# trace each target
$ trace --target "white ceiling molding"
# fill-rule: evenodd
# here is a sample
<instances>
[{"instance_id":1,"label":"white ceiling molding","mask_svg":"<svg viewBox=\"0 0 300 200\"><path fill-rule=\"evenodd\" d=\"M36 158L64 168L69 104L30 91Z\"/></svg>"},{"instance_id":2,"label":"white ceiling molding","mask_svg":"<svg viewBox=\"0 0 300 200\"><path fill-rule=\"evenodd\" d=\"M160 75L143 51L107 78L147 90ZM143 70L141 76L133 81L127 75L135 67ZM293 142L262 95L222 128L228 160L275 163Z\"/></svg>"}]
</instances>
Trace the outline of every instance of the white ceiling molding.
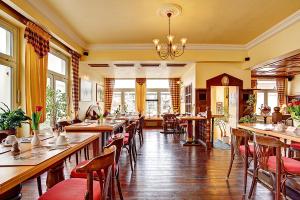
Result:
<instances>
[{"instance_id":1,"label":"white ceiling molding","mask_svg":"<svg viewBox=\"0 0 300 200\"><path fill-rule=\"evenodd\" d=\"M153 44L151 43L145 43L143 44L95 44L89 45L88 49L91 50L152 50L155 48ZM187 50L246 50L246 46L244 45L239 45L219 44L187 44L186 47Z\"/></svg>"},{"instance_id":2,"label":"white ceiling molding","mask_svg":"<svg viewBox=\"0 0 300 200\"><path fill-rule=\"evenodd\" d=\"M249 49L250 49L264 41L276 34L292 25L300 20L300 10L299 10L294 13L280 22L275 25L260 35L246 44L246 48Z\"/></svg>"},{"instance_id":3,"label":"white ceiling molding","mask_svg":"<svg viewBox=\"0 0 300 200\"><path fill-rule=\"evenodd\" d=\"M73 40L79 45L84 48L88 47L87 46L87 43L78 36L71 28L68 24L64 23L64 21L58 16L53 13L53 12L43 1L39 0L26 0L29 4L35 8L43 15L48 19L54 24L71 39Z\"/></svg>"}]
</instances>

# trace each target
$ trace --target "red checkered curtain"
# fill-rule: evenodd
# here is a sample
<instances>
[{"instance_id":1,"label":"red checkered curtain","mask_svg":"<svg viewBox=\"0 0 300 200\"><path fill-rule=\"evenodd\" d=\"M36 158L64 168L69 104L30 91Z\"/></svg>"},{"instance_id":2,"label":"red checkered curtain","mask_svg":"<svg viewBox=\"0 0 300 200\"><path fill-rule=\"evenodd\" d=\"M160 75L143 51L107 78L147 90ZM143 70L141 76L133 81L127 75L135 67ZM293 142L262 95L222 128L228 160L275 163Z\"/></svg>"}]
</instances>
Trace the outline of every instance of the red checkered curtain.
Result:
<instances>
[{"instance_id":1,"label":"red checkered curtain","mask_svg":"<svg viewBox=\"0 0 300 200\"><path fill-rule=\"evenodd\" d=\"M276 84L278 96L278 104L280 107L284 104L286 103L286 86L285 82L286 82L285 78L277 78L276 80Z\"/></svg>"},{"instance_id":2,"label":"red checkered curtain","mask_svg":"<svg viewBox=\"0 0 300 200\"><path fill-rule=\"evenodd\" d=\"M178 78L172 78L170 79L169 80L169 84L172 103L172 108L174 113L180 113L180 85L179 83L180 79Z\"/></svg>"},{"instance_id":3,"label":"red checkered curtain","mask_svg":"<svg viewBox=\"0 0 300 200\"><path fill-rule=\"evenodd\" d=\"M72 96L73 104L75 115L76 118L78 113L79 107L79 63L81 55L76 52L72 50L69 50L70 55L71 54L72 72Z\"/></svg>"},{"instance_id":4,"label":"red checkered curtain","mask_svg":"<svg viewBox=\"0 0 300 200\"><path fill-rule=\"evenodd\" d=\"M105 92L104 96L105 102L104 101L105 112L110 112L111 110L112 101L113 93L114 88L115 80L114 78L105 78L104 81L104 88Z\"/></svg>"}]
</instances>

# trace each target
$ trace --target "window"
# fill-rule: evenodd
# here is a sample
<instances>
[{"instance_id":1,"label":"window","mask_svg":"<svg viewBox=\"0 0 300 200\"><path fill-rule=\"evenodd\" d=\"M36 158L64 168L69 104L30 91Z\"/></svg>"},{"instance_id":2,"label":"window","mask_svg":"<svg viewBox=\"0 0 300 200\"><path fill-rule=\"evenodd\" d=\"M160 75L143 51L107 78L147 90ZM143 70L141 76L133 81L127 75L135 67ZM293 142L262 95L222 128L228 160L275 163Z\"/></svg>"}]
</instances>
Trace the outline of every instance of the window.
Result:
<instances>
[{"instance_id":1,"label":"window","mask_svg":"<svg viewBox=\"0 0 300 200\"><path fill-rule=\"evenodd\" d=\"M267 105L271 108L271 112L273 112L274 108L274 107L278 106L278 96L276 88L276 80L258 80L257 83L257 90L258 88L257 94L256 113L256 114L260 115L261 112L260 109L262 105Z\"/></svg>"},{"instance_id":2,"label":"window","mask_svg":"<svg viewBox=\"0 0 300 200\"><path fill-rule=\"evenodd\" d=\"M69 102L69 69L68 71L69 65L69 58L65 55L57 50L51 49L48 55L48 67L47 90L47 99L46 112L47 110L46 116L47 116L45 124L46 127L55 122L55 120L59 120L66 117L68 114L69 106L68 108ZM51 115L51 110L53 109L51 105L56 102L60 102L57 105L57 112L55 117Z\"/></svg>"},{"instance_id":3,"label":"window","mask_svg":"<svg viewBox=\"0 0 300 200\"><path fill-rule=\"evenodd\" d=\"M127 109L127 112L132 113L136 112L135 93L135 80L133 79L116 79L115 82L113 95L112 102L112 112L114 112L119 108L117 107L121 106L121 112L124 112L124 108L126 105Z\"/></svg>"},{"instance_id":4,"label":"window","mask_svg":"<svg viewBox=\"0 0 300 200\"><path fill-rule=\"evenodd\" d=\"M14 82L16 75L16 50L17 32L17 28L6 22L0 19L0 92L0 102L2 102L6 104L9 108L13 108L14 104L14 102L15 86Z\"/></svg>"},{"instance_id":5,"label":"window","mask_svg":"<svg viewBox=\"0 0 300 200\"><path fill-rule=\"evenodd\" d=\"M169 83L168 79L150 79L146 81L147 90L146 99L146 113L150 116L157 116L162 114L171 112L171 98L169 90Z\"/></svg>"}]
</instances>

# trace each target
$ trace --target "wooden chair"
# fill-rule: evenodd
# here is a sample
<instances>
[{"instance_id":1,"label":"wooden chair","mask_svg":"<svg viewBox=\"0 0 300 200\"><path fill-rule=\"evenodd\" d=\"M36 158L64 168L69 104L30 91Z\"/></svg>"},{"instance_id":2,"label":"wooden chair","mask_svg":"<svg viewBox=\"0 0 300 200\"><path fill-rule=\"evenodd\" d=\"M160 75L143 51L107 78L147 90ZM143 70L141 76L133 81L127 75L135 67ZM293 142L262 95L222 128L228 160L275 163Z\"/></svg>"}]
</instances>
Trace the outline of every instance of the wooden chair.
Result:
<instances>
[{"instance_id":1,"label":"wooden chair","mask_svg":"<svg viewBox=\"0 0 300 200\"><path fill-rule=\"evenodd\" d=\"M285 183L288 177L300 176L300 161L286 157L282 157L281 152L282 148L286 145L278 139L273 137L255 135L255 144L254 159L257 160L257 166L253 174L253 179L248 197L251 198L252 194L253 194L253 190L257 183L258 179L258 173L260 169L270 174L273 180L273 193L275 191L275 199L280 199L281 193L281 189L285 196ZM277 177L281 177L281 181L279 178ZM275 151L275 156L273 155Z\"/></svg>"},{"instance_id":2,"label":"wooden chair","mask_svg":"<svg viewBox=\"0 0 300 200\"><path fill-rule=\"evenodd\" d=\"M143 134L144 122L145 119L143 115L142 117L139 118L137 125L136 131L139 137L140 146L142 146L142 144L144 140Z\"/></svg>"},{"instance_id":3,"label":"wooden chair","mask_svg":"<svg viewBox=\"0 0 300 200\"><path fill-rule=\"evenodd\" d=\"M252 160L253 156L254 147L253 145L249 145L248 140L249 142L249 135L247 131L240 129L231 128L231 133L232 131L231 138L231 158L229 167L227 175L227 178L229 178L235 156L242 156L242 157L244 161L244 194L246 193L247 183L247 177L249 165ZM251 158L250 160L248 159Z\"/></svg>"},{"instance_id":4,"label":"wooden chair","mask_svg":"<svg viewBox=\"0 0 300 200\"><path fill-rule=\"evenodd\" d=\"M111 146L105 150L103 155L94 158L84 165L78 168L77 171L80 173L87 173L87 179L79 178L71 178L63 181L57 184L42 195L38 200L84 200L82 199L89 200L97 199L106 200L108 195L110 193L110 197L114 197L114 187L112 175L113 171L113 167L115 162L116 146ZM97 173L98 177L103 177L97 181L94 179L94 173Z\"/></svg>"},{"instance_id":5,"label":"wooden chair","mask_svg":"<svg viewBox=\"0 0 300 200\"><path fill-rule=\"evenodd\" d=\"M164 114L163 117L163 133L169 134L167 133L169 133L173 134L178 132L179 122L179 121L176 116L175 114Z\"/></svg>"},{"instance_id":6,"label":"wooden chair","mask_svg":"<svg viewBox=\"0 0 300 200\"><path fill-rule=\"evenodd\" d=\"M125 135L124 144L124 148L126 148L128 152L130 160L131 171L132 170L133 172L133 161L136 162L136 156L135 158L136 152L135 143L134 139L135 141L134 135L135 137L135 129L136 125L137 124L133 123L131 124L125 128L126 132Z\"/></svg>"},{"instance_id":7,"label":"wooden chair","mask_svg":"<svg viewBox=\"0 0 300 200\"><path fill-rule=\"evenodd\" d=\"M122 198L123 200L122 190L121 192L121 187L119 179L119 161L120 157L124 142L124 136L121 134L117 134L108 145L104 147L104 152L107 148L108 149L113 146L116 146L116 152L114 170L115 174L114 175L115 178L117 183L118 191L121 200ZM87 173L81 173L76 170L90 161L86 160L77 165L74 169L72 169L70 176L72 178L87 178ZM94 173L94 177L96 181L97 180L100 178L97 175L97 173Z\"/></svg>"}]
</instances>

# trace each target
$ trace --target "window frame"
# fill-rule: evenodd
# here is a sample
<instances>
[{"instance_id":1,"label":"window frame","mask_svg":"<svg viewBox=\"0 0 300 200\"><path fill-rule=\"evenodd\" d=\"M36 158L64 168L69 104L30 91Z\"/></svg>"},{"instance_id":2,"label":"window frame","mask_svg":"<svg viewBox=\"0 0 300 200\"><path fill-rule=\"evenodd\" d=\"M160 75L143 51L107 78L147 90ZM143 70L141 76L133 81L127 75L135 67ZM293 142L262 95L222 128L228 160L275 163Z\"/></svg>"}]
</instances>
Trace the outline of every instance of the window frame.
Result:
<instances>
[{"instance_id":1,"label":"window frame","mask_svg":"<svg viewBox=\"0 0 300 200\"><path fill-rule=\"evenodd\" d=\"M11 109L16 107L17 105L21 103L21 95L19 87L20 87L19 82L19 78L18 80L19 74L18 59L19 53L18 55L19 49L19 28L13 24L7 21L0 17L0 26L4 29L12 33L12 48L11 55L0 53L0 64L11 68L11 104Z\"/></svg>"},{"instance_id":2,"label":"window frame","mask_svg":"<svg viewBox=\"0 0 300 200\"><path fill-rule=\"evenodd\" d=\"M268 105L268 94L271 93L277 93L278 96L278 93L276 89L257 89L257 91L256 89L257 93L263 93L264 95L264 105ZM255 112L257 111L257 108L261 107L259 106L261 105L256 105L256 108ZM256 114L260 116L261 114L256 113ZM270 114L270 116L272 112L271 110ZM257 103L257 98L256 101Z\"/></svg>"},{"instance_id":3,"label":"window frame","mask_svg":"<svg viewBox=\"0 0 300 200\"><path fill-rule=\"evenodd\" d=\"M169 92L170 94L170 92L169 88L147 88L146 95L146 108L147 106L147 93L150 92L156 92L157 94L157 115L160 116L162 115L161 110L161 93L165 92ZM146 114L149 114L147 108L146 110ZM172 106L172 101L171 103L171 108Z\"/></svg>"},{"instance_id":4,"label":"window frame","mask_svg":"<svg viewBox=\"0 0 300 200\"><path fill-rule=\"evenodd\" d=\"M66 83L66 89L67 107L67 116L70 115L71 109L71 80L70 76L71 68L70 63L71 65L71 57L68 55L52 47L50 47L50 53L66 61L66 70L65 75L52 71L48 69L47 72L47 78L50 78L50 84L52 88L56 90L56 83L55 85L56 80L61 81Z\"/></svg>"},{"instance_id":5,"label":"window frame","mask_svg":"<svg viewBox=\"0 0 300 200\"><path fill-rule=\"evenodd\" d=\"M135 94L135 88L115 88L114 87L113 92L120 92L121 94L121 107L123 108L126 103L125 98L125 93L128 92L134 92ZM136 102L135 104L135 108L134 112L138 112L136 110ZM136 101L136 93L135 95L135 103Z\"/></svg>"}]
</instances>

